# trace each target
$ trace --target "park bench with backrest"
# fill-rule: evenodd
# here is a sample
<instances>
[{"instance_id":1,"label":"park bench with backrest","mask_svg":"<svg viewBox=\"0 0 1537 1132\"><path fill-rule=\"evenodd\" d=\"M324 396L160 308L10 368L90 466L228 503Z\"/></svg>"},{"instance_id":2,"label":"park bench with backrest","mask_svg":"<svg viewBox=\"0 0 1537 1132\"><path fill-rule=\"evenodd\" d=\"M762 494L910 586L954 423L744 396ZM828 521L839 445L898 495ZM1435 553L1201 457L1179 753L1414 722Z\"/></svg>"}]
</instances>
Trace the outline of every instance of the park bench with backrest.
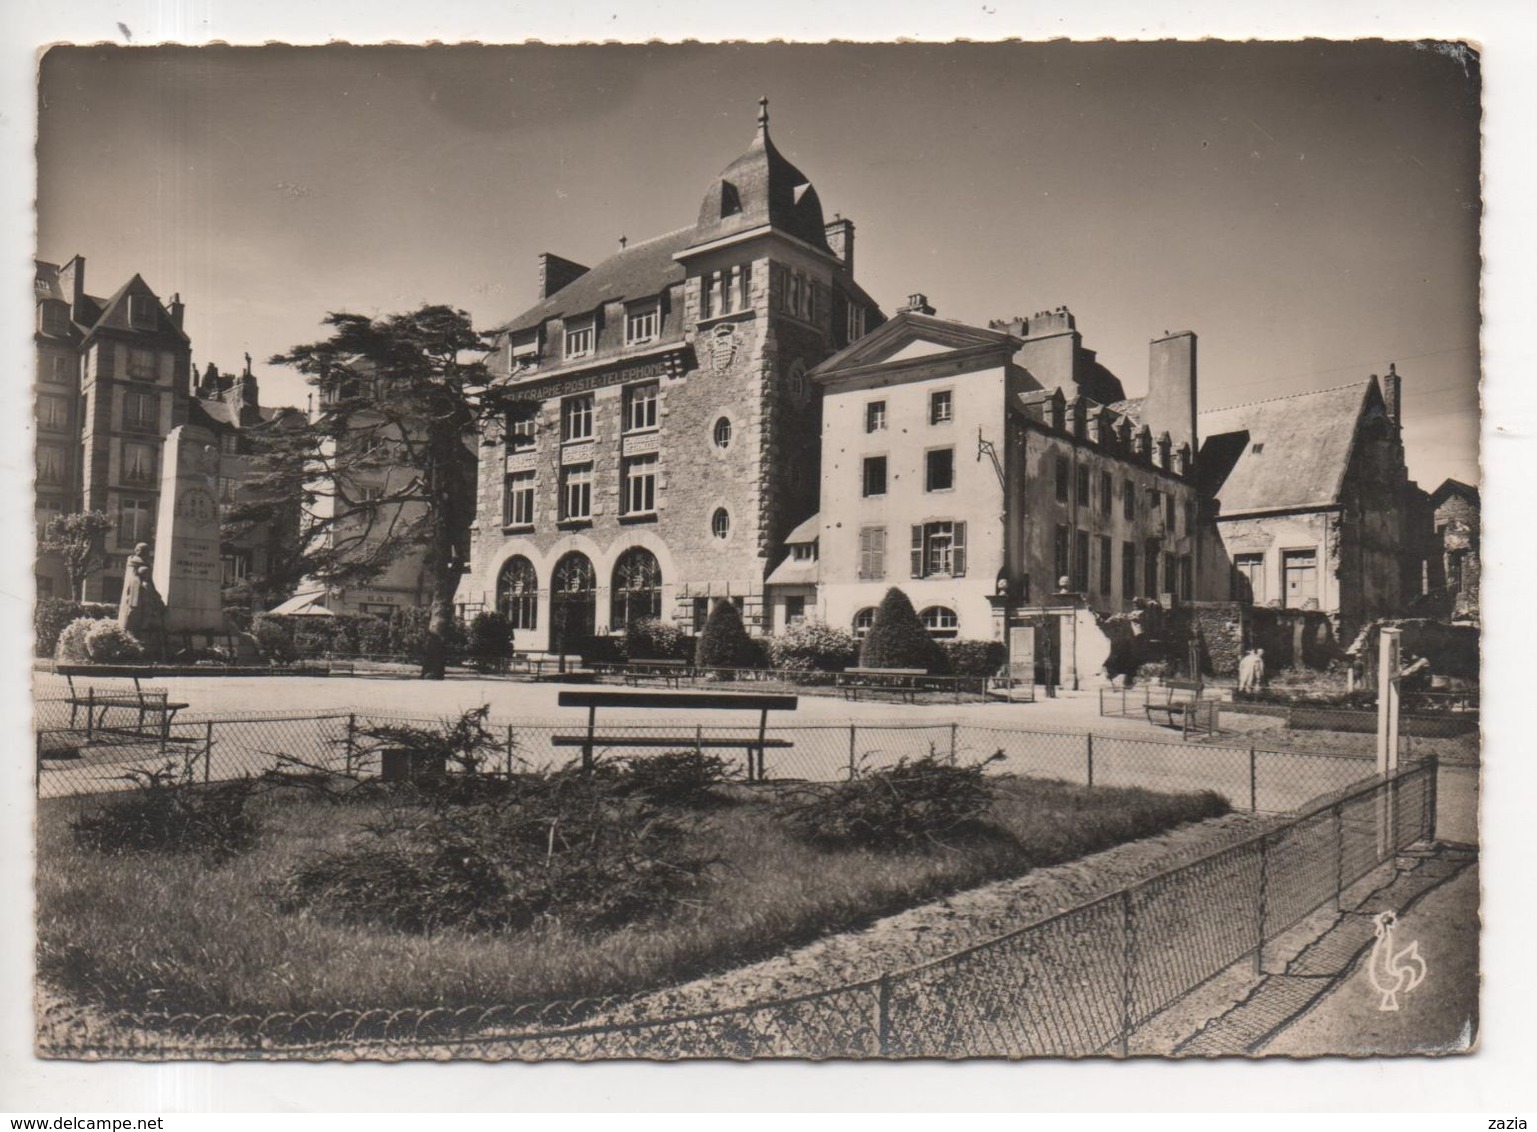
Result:
<instances>
[{"instance_id":1,"label":"park bench with backrest","mask_svg":"<svg viewBox=\"0 0 1537 1132\"><path fill-rule=\"evenodd\" d=\"M520 670L539 678L548 675L576 672L585 668L585 660L581 655L530 651L514 652L509 665L510 670Z\"/></svg>"},{"instance_id":2,"label":"park bench with backrest","mask_svg":"<svg viewBox=\"0 0 1537 1132\"><path fill-rule=\"evenodd\" d=\"M1149 688L1146 712L1149 722L1180 729L1184 738L1194 733L1216 734L1221 711L1217 700L1202 699L1203 685L1200 680L1167 679L1160 688Z\"/></svg>"},{"instance_id":3,"label":"park bench with backrest","mask_svg":"<svg viewBox=\"0 0 1537 1132\"><path fill-rule=\"evenodd\" d=\"M792 741L766 737L768 712L775 710L794 710L799 702L795 695L719 692L648 692L613 690L583 691L562 691L557 699L561 707L578 707L588 709L586 733L553 736L553 746L581 748L583 768L591 768L597 748L623 748L669 750L741 749L746 752L748 781L763 781L766 777L764 750L792 748ZM692 734L683 734L683 727L670 734L627 734L598 731L597 712L600 708L663 710L683 718L691 711L749 711L758 713L756 735L732 737L704 737L702 726Z\"/></svg>"},{"instance_id":4,"label":"park bench with backrest","mask_svg":"<svg viewBox=\"0 0 1537 1132\"><path fill-rule=\"evenodd\" d=\"M908 703L915 703L920 680L929 674L924 668L910 668L848 667L841 672L838 684L846 699L857 701L862 693L895 693Z\"/></svg>"},{"instance_id":5,"label":"park bench with backrest","mask_svg":"<svg viewBox=\"0 0 1537 1132\"><path fill-rule=\"evenodd\" d=\"M91 741L98 732L167 739L176 714L189 704L170 702L166 689L146 687L140 681L155 674L155 670L120 666L90 665L57 665L56 673L65 676L69 690L68 701L71 710L70 729L77 731L80 712L84 712L86 739ZM101 688L91 683L82 691L74 684L77 677L83 679L127 680L129 684L116 684ZM134 722L108 726L109 712L134 712Z\"/></svg>"}]
</instances>

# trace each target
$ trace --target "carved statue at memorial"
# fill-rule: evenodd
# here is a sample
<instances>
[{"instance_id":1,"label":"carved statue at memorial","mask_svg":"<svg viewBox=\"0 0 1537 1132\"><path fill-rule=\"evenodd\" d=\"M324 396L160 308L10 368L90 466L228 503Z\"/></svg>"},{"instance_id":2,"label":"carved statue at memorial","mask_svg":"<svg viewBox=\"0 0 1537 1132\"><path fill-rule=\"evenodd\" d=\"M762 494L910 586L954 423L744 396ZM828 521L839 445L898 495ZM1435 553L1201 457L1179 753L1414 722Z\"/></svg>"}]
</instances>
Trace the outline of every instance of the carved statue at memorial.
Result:
<instances>
[{"instance_id":1,"label":"carved statue at memorial","mask_svg":"<svg viewBox=\"0 0 1537 1132\"><path fill-rule=\"evenodd\" d=\"M161 654L165 629L166 607L153 581L150 548L148 543L138 543L127 560L118 617L119 625L139 640L151 658L158 658Z\"/></svg>"}]
</instances>

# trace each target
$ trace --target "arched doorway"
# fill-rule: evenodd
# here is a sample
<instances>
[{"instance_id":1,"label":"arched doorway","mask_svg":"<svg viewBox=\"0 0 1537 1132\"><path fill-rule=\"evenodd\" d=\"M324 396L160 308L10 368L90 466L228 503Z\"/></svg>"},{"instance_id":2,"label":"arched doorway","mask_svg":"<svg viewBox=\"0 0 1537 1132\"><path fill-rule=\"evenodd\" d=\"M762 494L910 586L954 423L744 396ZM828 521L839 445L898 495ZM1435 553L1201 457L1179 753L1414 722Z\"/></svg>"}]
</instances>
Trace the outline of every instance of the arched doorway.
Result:
<instances>
[{"instance_id":1,"label":"arched doorway","mask_svg":"<svg viewBox=\"0 0 1537 1132\"><path fill-rule=\"evenodd\" d=\"M558 560L551 575L551 646L561 651L570 644L595 635L596 581L594 568L587 555L572 551Z\"/></svg>"},{"instance_id":2,"label":"arched doorway","mask_svg":"<svg viewBox=\"0 0 1537 1132\"><path fill-rule=\"evenodd\" d=\"M537 629L537 604L538 584L537 573L533 565L525 556L514 555L501 567L496 582L496 604L498 609L509 621L514 631Z\"/></svg>"},{"instance_id":3,"label":"arched doorway","mask_svg":"<svg viewBox=\"0 0 1537 1132\"><path fill-rule=\"evenodd\" d=\"M611 587L611 627L616 630L622 629L631 622L645 618L659 618L662 610L662 573L656 557L643 547L632 547L621 554L615 563Z\"/></svg>"}]
</instances>

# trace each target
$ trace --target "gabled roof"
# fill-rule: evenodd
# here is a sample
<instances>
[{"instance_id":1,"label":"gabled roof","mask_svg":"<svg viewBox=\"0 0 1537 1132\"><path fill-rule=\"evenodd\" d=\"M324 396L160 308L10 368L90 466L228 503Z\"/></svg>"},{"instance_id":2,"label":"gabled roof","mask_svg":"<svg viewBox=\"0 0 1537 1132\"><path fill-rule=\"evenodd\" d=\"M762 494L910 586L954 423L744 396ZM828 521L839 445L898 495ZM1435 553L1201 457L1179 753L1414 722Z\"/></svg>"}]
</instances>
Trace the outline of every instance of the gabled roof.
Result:
<instances>
[{"instance_id":1,"label":"gabled roof","mask_svg":"<svg viewBox=\"0 0 1537 1132\"><path fill-rule=\"evenodd\" d=\"M99 305L99 311L89 324L92 330L103 327L149 334L172 335L186 342L191 342L183 330L175 326L160 300L137 272L107 300L95 300ZM155 299L156 325L153 329L135 326L130 322L127 299L130 293L141 293Z\"/></svg>"},{"instance_id":2,"label":"gabled roof","mask_svg":"<svg viewBox=\"0 0 1537 1132\"><path fill-rule=\"evenodd\" d=\"M517 333L535 328L548 319L584 314L610 301L631 300L655 295L685 279L685 269L672 257L692 241L695 229L690 227L632 244L606 259L551 296L500 327L504 332Z\"/></svg>"},{"instance_id":3,"label":"gabled roof","mask_svg":"<svg viewBox=\"0 0 1537 1132\"><path fill-rule=\"evenodd\" d=\"M1217 500L1221 517L1250 513L1332 506L1338 503L1362 416L1374 396L1380 401L1374 380L1200 413L1197 420L1198 434L1202 439L1197 467L1203 493Z\"/></svg>"},{"instance_id":4,"label":"gabled roof","mask_svg":"<svg viewBox=\"0 0 1537 1132\"><path fill-rule=\"evenodd\" d=\"M1448 478L1431 493L1429 497L1432 507L1438 507L1450 497L1455 496L1461 497L1476 507L1480 502L1480 496L1478 488L1454 479Z\"/></svg>"},{"instance_id":5,"label":"gabled roof","mask_svg":"<svg viewBox=\"0 0 1537 1132\"><path fill-rule=\"evenodd\" d=\"M933 345L932 354L968 348L1005 349L1011 354L1022 345L1021 340L1004 332L937 318L912 311L902 311L812 369L809 376L819 377L841 371L882 364L919 343Z\"/></svg>"}]
</instances>

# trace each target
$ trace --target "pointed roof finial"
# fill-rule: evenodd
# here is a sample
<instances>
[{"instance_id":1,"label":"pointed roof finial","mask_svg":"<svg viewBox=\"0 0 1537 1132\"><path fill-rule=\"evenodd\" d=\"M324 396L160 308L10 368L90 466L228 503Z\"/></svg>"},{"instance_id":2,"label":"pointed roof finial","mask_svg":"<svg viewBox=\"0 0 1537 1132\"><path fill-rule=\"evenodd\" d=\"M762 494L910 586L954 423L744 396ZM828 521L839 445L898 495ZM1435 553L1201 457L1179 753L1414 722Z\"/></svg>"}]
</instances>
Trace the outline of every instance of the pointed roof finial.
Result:
<instances>
[{"instance_id":1,"label":"pointed roof finial","mask_svg":"<svg viewBox=\"0 0 1537 1132\"><path fill-rule=\"evenodd\" d=\"M761 131L766 131L769 119L768 114L768 100L767 95L760 97L759 103L758 124Z\"/></svg>"}]
</instances>

